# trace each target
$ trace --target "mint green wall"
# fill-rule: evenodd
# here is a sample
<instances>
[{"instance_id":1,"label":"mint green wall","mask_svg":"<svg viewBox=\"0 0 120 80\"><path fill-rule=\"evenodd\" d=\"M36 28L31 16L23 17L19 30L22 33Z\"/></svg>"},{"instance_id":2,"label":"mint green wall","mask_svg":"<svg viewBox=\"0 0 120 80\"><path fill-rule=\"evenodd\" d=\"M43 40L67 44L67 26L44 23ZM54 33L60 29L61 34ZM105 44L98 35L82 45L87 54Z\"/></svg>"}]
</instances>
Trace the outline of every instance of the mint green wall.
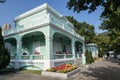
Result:
<instances>
[{"instance_id":1,"label":"mint green wall","mask_svg":"<svg viewBox=\"0 0 120 80\"><path fill-rule=\"evenodd\" d=\"M65 17L61 16L61 17L53 14L51 11L48 11L49 14L50 12L50 16L51 22L59 27L60 27L71 32L73 32L73 26L71 24Z\"/></svg>"},{"instance_id":2,"label":"mint green wall","mask_svg":"<svg viewBox=\"0 0 120 80\"><path fill-rule=\"evenodd\" d=\"M47 61L54 59L53 54L53 42L61 42L62 47L63 49L63 45L70 45L73 53L73 58L75 58L75 42L78 41L79 41L84 44L84 39L74 32L74 28L71 24L64 16L60 15L50 8L49 9L49 5L48 7L47 5L45 9L41 9L39 12L34 10L35 13L29 16L27 16L23 18L20 20L15 21L15 28L7 31L8 33L9 34L14 33L14 34L10 36L13 36L16 40L17 41L15 43L9 42L14 46L16 47L16 53L17 55L16 60L19 60L15 63L16 65L19 64L21 68L22 67L28 65L34 65L43 69L44 65L43 63L34 63L33 61L33 64L22 62L19 63L18 61L22 59L21 57L24 50L27 49L28 49L28 53L33 54L33 42L38 41L40 41L40 54L44 55L44 60L49 60ZM61 40L57 38L58 37L53 35L57 33L61 33L59 34L63 35L64 40L61 41ZM34 38L33 38L31 34L37 33L35 32L39 32L39 35L35 35ZM17 17L23 17L23 15L21 15ZM55 65L59 64L59 62L57 63L55 63ZM30 67L26 69L32 69ZM52 64L50 63L51 64L47 66L49 66ZM74 61L69 61L72 62ZM66 37L67 35L67 39ZM62 63L64 63L63 61ZM9 39L9 36L8 37ZM15 44L16 43L16 46Z\"/></svg>"},{"instance_id":3,"label":"mint green wall","mask_svg":"<svg viewBox=\"0 0 120 80\"><path fill-rule=\"evenodd\" d=\"M86 45L86 49L87 49L92 52L92 56L95 57L99 56L98 55L98 47L96 45L92 44L93 45Z\"/></svg>"},{"instance_id":4,"label":"mint green wall","mask_svg":"<svg viewBox=\"0 0 120 80\"><path fill-rule=\"evenodd\" d=\"M36 32L28 34L26 34L22 40L23 44L22 43L23 47L22 45L24 51L24 49L27 49L30 54L34 54L33 51L34 53L33 47L33 43L37 41L41 42L40 43L39 46L40 44L40 54L44 55L45 53L45 36L39 32L39 34L38 32L36 36L35 34ZM28 35L28 37L25 36Z\"/></svg>"},{"instance_id":5,"label":"mint green wall","mask_svg":"<svg viewBox=\"0 0 120 80\"><path fill-rule=\"evenodd\" d=\"M16 42L15 38L9 38L5 40L5 43L9 43L11 45L11 49L12 49L10 53L11 55L15 55L16 53Z\"/></svg>"},{"instance_id":6,"label":"mint green wall","mask_svg":"<svg viewBox=\"0 0 120 80\"><path fill-rule=\"evenodd\" d=\"M23 50L22 48L23 52L25 51L28 51L28 54L33 54L32 47L33 46L32 43L32 39L30 38L26 38L22 40L22 46Z\"/></svg>"},{"instance_id":7,"label":"mint green wall","mask_svg":"<svg viewBox=\"0 0 120 80\"><path fill-rule=\"evenodd\" d=\"M36 62L32 63L21 62L19 63L20 69L22 69L35 70L43 70L44 68L44 63L34 63Z\"/></svg>"},{"instance_id":8,"label":"mint green wall","mask_svg":"<svg viewBox=\"0 0 120 80\"><path fill-rule=\"evenodd\" d=\"M73 64L74 62L74 60L68 60L70 61L66 61L56 62L55 61L54 66L59 66L59 65L68 63Z\"/></svg>"},{"instance_id":9,"label":"mint green wall","mask_svg":"<svg viewBox=\"0 0 120 80\"><path fill-rule=\"evenodd\" d=\"M42 10L44 11L41 11L32 15L20 20L16 22L16 27L22 27L26 28L39 25L40 24L45 22L46 18L45 18L46 14L46 10ZM42 19L43 17L44 19Z\"/></svg>"},{"instance_id":10,"label":"mint green wall","mask_svg":"<svg viewBox=\"0 0 120 80\"><path fill-rule=\"evenodd\" d=\"M54 33L53 38L53 42L56 42L61 44L61 51L63 51L64 47L63 49L64 44L66 47L66 51L69 45L71 48L71 39L64 35L60 33ZM71 49L70 51L72 51Z\"/></svg>"}]
</instances>

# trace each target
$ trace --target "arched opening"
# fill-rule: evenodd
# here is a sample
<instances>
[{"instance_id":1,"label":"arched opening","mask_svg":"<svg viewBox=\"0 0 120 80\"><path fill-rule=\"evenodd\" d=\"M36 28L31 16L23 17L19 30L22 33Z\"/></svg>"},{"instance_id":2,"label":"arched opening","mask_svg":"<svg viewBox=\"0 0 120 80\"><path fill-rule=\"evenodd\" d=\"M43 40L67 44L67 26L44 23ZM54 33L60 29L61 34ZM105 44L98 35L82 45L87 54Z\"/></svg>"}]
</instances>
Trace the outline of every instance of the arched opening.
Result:
<instances>
[{"instance_id":1,"label":"arched opening","mask_svg":"<svg viewBox=\"0 0 120 80\"><path fill-rule=\"evenodd\" d=\"M43 33L41 32L34 32L27 34L22 37L22 59L29 59L31 54L32 58L33 59L43 59L43 56L37 56L40 55L44 55L45 51L45 37Z\"/></svg>"},{"instance_id":2,"label":"arched opening","mask_svg":"<svg viewBox=\"0 0 120 80\"><path fill-rule=\"evenodd\" d=\"M81 57L83 52L83 45L80 41L76 41L75 44L75 54L76 58L79 57Z\"/></svg>"},{"instance_id":3,"label":"arched opening","mask_svg":"<svg viewBox=\"0 0 120 80\"><path fill-rule=\"evenodd\" d=\"M54 57L57 59L61 58L65 58L66 55L66 58L72 58L72 52L71 43L71 39L67 36L63 34L59 33L55 32L57 33L54 33L53 38L53 49Z\"/></svg>"},{"instance_id":4,"label":"arched opening","mask_svg":"<svg viewBox=\"0 0 120 80\"><path fill-rule=\"evenodd\" d=\"M9 39L5 39L4 43L5 41L5 46L9 53L10 53L11 57L11 59L15 59L17 47L16 40L15 38L7 38Z\"/></svg>"}]
</instances>

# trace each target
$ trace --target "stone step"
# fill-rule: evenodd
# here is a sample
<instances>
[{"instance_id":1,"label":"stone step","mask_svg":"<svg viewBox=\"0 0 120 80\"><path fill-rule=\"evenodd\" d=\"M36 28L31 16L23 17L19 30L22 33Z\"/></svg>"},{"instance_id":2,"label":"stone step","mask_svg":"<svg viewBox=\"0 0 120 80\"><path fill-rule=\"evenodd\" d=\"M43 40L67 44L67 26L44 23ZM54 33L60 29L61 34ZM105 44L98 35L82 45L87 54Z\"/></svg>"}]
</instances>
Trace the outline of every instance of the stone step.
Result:
<instances>
[{"instance_id":1,"label":"stone step","mask_svg":"<svg viewBox=\"0 0 120 80\"><path fill-rule=\"evenodd\" d=\"M82 62L82 58L81 57L76 59L75 58L74 65L78 67L82 67L83 66Z\"/></svg>"}]
</instances>

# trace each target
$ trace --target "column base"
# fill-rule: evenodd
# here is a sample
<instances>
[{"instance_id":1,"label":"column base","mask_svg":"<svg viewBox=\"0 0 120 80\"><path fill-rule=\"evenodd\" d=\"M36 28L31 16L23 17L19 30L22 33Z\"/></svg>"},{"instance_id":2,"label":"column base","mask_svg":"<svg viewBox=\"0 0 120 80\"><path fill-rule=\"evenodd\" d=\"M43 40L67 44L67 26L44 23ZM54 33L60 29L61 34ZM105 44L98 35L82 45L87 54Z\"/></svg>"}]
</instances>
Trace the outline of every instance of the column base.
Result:
<instances>
[{"instance_id":1,"label":"column base","mask_svg":"<svg viewBox=\"0 0 120 80\"><path fill-rule=\"evenodd\" d=\"M19 69L19 62L17 61L15 61L15 69Z\"/></svg>"},{"instance_id":2,"label":"column base","mask_svg":"<svg viewBox=\"0 0 120 80\"><path fill-rule=\"evenodd\" d=\"M52 67L54 67L54 62L50 60L45 60L44 63L44 70L48 69Z\"/></svg>"}]
</instances>

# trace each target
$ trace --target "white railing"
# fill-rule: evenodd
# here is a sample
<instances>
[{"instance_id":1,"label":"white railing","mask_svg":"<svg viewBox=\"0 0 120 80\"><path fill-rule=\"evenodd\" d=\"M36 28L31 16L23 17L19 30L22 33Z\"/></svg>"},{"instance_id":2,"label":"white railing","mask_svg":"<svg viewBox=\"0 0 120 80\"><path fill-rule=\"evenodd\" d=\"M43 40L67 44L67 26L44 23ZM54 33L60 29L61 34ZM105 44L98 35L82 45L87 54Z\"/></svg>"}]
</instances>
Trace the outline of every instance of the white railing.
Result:
<instances>
[{"instance_id":1,"label":"white railing","mask_svg":"<svg viewBox=\"0 0 120 80\"><path fill-rule=\"evenodd\" d=\"M32 20L28 22L18 25L16 27L9 29L4 32L3 33L4 36L7 35L21 31L25 30L26 29L27 29L38 26L39 25L49 22L47 18L47 16L43 16L45 17L41 17L35 20Z\"/></svg>"},{"instance_id":2,"label":"white railing","mask_svg":"<svg viewBox=\"0 0 120 80\"><path fill-rule=\"evenodd\" d=\"M77 37L78 37L84 40L84 37L79 35L79 34L74 31L74 29L72 29L69 25L68 27L67 23L64 23L62 22L58 19L53 16L50 16L50 19L51 23L52 23L56 25L60 28L61 28L66 31L70 33L71 33Z\"/></svg>"},{"instance_id":3,"label":"white railing","mask_svg":"<svg viewBox=\"0 0 120 80\"><path fill-rule=\"evenodd\" d=\"M44 24L50 22L56 25L60 28L61 28L66 31L70 33L71 34L75 35L75 36L80 38L83 39L84 39L84 38L75 32L73 28L70 27L67 23L68 22L64 23L62 21L51 15L47 15L42 17L41 17L35 20L32 20L28 22L18 25L14 28L12 28L8 30L3 33L4 36L7 35L21 31L27 29L38 26L39 25Z\"/></svg>"},{"instance_id":4,"label":"white railing","mask_svg":"<svg viewBox=\"0 0 120 80\"><path fill-rule=\"evenodd\" d=\"M42 55L32 55L32 59L36 59L43 60L44 58L44 56Z\"/></svg>"},{"instance_id":5,"label":"white railing","mask_svg":"<svg viewBox=\"0 0 120 80\"><path fill-rule=\"evenodd\" d=\"M73 54L54 54L54 59L59 59L72 58L73 56Z\"/></svg>"},{"instance_id":6,"label":"white railing","mask_svg":"<svg viewBox=\"0 0 120 80\"><path fill-rule=\"evenodd\" d=\"M22 54L21 59L29 60L27 59L31 60L29 59L36 60L43 60L44 58L44 56L42 55L23 55Z\"/></svg>"},{"instance_id":7,"label":"white railing","mask_svg":"<svg viewBox=\"0 0 120 80\"><path fill-rule=\"evenodd\" d=\"M10 58L11 59L13 60L17 58L16 57L15 55L11 55Z\"/></svg>"}]
</instances>

